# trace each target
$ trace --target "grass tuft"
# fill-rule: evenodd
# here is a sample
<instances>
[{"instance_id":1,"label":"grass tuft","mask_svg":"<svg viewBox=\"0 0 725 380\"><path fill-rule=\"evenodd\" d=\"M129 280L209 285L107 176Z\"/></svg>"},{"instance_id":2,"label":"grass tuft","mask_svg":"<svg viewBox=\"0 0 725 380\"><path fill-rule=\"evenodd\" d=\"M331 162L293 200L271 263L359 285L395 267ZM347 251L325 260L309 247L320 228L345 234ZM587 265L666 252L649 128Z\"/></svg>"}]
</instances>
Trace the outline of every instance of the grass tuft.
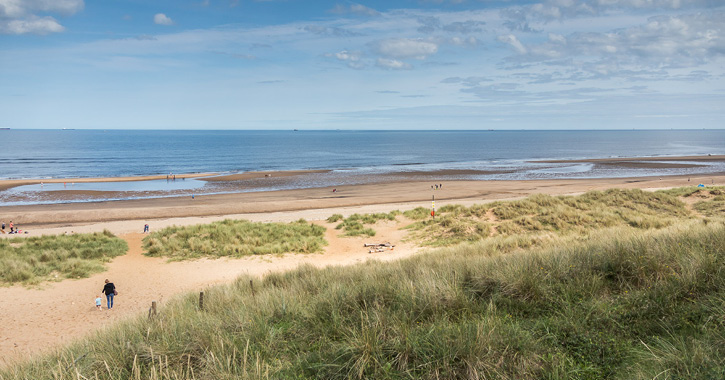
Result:
<instances>
[{"instance_id":1,"label":"grass tuft","mask_svg":"<svg viewBox=\"0 0 725 380\"><path fill-rule=\"evenodd\" d=\"M292 253L312 253L319 252L327 243L324 238L325 228L308 222L302 219L291 223L255 223L243 220L234 220L229 219L209 224L183 227L172 226L151 234L143 239L143 247L148 256L164 256L174 260L192 259L202 257L239 257L252 255Z\"/></svg>"},{"instance_id":2,"label":"grass tuft","mask_svg":"<svg viewBox=\"0 0 725 380\"><path fill-rule=\"evenodd\" d=\"M0 284L12 284L16 283L35 284L50 280L59 280L67 278L85 278L92 274L104 271L105 267L104 263L108 262L114 257L125 254L128 249L127 243L105 229L102 233L29 237L18 237L6 239L0 239Z\"/></svg>"},{"instance_id":3,"label":"grass tuft","mask_svg":"<svg viewBox=\"0 0 725 380\"><path fill-rule=\"evenodd\" d=\"M353 214L346 218L342 219L342 215L336 214L328 218L328 222L332 222L331 218L335 219L334 221L343 220L334 228L345 231L344 232L343 236L375 236L376 232L373 228L367 227L364 225L372 225L381 220L387 220L391 221L396 220L397 215L401 215L400 211L395 210L388 213L358 214Z\"/></svg>"}]
</instances>

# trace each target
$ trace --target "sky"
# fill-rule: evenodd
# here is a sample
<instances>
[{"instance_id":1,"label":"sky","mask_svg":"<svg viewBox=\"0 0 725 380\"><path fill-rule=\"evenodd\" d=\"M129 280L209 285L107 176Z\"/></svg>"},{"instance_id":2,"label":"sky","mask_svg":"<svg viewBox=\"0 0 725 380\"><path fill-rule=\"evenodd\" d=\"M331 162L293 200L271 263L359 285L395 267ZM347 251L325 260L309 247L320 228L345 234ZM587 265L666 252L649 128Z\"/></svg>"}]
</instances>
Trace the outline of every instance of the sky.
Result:
<instances>
[{"instance_id":1,"label":"sky","mask_svg":"<svg viewBox=\"0 0 725 380\"><path fill-rule=\"evenodd\" d=\"M440 129L684 129L725 128L725 0L374 0L368 1L252 0L0 0L0 128L67 129Z\"/></svg>"}]
</instances>

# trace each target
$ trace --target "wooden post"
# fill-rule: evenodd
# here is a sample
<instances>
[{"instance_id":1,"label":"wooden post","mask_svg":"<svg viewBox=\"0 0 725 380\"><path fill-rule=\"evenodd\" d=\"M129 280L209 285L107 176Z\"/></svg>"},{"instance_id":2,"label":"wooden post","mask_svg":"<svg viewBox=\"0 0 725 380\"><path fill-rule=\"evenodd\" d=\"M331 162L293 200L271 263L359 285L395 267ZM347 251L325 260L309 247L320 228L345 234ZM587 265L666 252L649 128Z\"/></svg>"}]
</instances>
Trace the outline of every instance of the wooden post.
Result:
<instances>
[{"instance_id":1,"label":"wooden post","mask_svg":"<svg viewBox=\"0 0 725 380\"><path fill-rule=\"evenodd\" d=\"M253 284L253 280L250 280L250 287L253 298L255 297L255 292Z\"/></svg>"},{"instance_id":2,"label":"wooden post","mask_svg":"<svg viewBox=\"0 0 725 380\"><path fill-rule=\"evenodd\" d=\"M204 292L202 291L199 296L199 310L203 311L204 309Z\"/></svg>"},{"instance_id":3,"label":"wooden post","mask_svg":"<svg viewBox=\"0 0 725 380\"><path fill-rule=\"evenodd\" d=\"M157 303L156 301L152 301L152 304L150 309L149 310L149 319L155 318L157 314Z\"/></svg>"}]
</instances>

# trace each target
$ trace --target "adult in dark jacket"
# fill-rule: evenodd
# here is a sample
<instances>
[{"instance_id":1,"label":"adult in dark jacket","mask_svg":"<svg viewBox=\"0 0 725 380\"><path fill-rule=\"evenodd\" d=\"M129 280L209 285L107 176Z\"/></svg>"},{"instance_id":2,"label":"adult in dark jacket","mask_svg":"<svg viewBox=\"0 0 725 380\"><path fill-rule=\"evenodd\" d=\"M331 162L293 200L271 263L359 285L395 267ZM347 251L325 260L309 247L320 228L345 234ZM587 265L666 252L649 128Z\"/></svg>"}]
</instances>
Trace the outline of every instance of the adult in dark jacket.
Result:
<instances>
[{"instance_id":1,"label":"adult in dark jacket","mask_svg":"<svg viewBox=\"0 0 725 380\"><path fill-rule=\"evenodd\" d=\"M107 279L106 278L105 283L105 284L102 291L106 296L107 300L107 307L108 309L112 309L113 305L113 300L116 292L115 287L115 285Z\"/></svg>"}]
</instances>

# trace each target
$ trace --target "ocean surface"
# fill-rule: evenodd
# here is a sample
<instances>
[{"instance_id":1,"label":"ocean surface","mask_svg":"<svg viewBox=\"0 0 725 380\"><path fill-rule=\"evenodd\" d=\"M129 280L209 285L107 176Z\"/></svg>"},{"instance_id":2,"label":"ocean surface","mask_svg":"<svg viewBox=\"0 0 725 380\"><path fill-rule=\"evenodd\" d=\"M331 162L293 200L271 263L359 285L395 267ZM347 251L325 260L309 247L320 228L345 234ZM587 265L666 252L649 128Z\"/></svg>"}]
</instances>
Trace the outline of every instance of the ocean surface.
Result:
<instances>
[{"instance_id":1,"label":"ocean surface","mask_svg":"<svg viewBox=\"0 0 725 380\"><path fill-rule=\"evenodd\" d=\"M709 163L703 166L675 168L636 168L608 167L586 163L546 164L530 161L628 157L711 155L725 154L725 130L618 130L596 131L285 131L52 130L0 130L0 179L31 179L134 176L175 173L226 173L315 169L331 169L331 174L318 183L308 178L302 182L273 186L260 190L272 190L285 187L309 187L365 182L361 178L390 173L426 173L445 169L486 171L486 174L461 174L459 179L521 179L621 177L708 173L725 171L721 163ZM99 184L74 184L75 189L144 192L172 188L204 193L221 192L192 179L171 185L159 180L157 185L133 183ZM0 205L7 203L0 193Z\"/></svg>"}]
</instances>

